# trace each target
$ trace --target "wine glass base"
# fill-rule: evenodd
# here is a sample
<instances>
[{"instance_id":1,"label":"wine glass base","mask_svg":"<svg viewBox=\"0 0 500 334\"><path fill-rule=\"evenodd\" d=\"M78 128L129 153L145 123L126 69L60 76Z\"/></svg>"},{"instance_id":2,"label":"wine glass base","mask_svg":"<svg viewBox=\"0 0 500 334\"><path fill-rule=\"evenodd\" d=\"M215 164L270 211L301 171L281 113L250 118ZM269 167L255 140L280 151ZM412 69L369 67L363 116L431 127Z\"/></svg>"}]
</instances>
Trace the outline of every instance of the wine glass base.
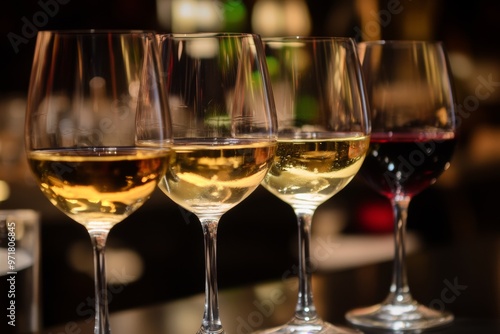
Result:
<instances>
[{"instance_id":1,"label":"wine glass base","mask_svg":"<svg viewBox=\"0 0 500 334\"><path fill-rule=\"evenodd\" d=\"M217 330L207 330L202 327L195 333L198 334L225 334L225 330L222 328L221 328Z\"/></svg>"},{"instance_id":2,"label":"wine glass base","mask_svg":"<svg viewBox=\"0 0 500 334\"><path fill-rule=\"evenodd\" d=\"M369 307L356 309L349 311L346 315L347 321L353 325L361 327L386 329L391 330L422 330L446 325L452 322L454 318L452 314L448 312L431 309L417 303L406 305L380 304Z\"/></svg>"},{"instance_id":3,"label":"wine glass base","mask_svg":"<svg viewBox=\"0 0 500 334\"><path fill-rule=\"evenodd\" d=\"M293 321L288 323L281 326L276 327L255 332L252 334L361 334L361 332L355 329L351 328L333 325L329 323L321 321L311 322L313 323L305 322L297 323Z\"/></svg>"}]
</instances>

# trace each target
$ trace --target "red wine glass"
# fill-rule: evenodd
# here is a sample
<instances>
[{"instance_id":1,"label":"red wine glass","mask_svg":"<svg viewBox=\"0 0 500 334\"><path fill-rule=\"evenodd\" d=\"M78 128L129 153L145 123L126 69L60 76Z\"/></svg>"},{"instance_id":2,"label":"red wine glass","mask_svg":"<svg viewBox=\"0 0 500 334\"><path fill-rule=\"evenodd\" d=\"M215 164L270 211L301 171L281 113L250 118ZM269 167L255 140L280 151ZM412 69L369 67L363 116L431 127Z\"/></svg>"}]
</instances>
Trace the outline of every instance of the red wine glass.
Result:
<instances>
[{"instance_id":1,"label":"red wine glass","mask_svg":"<svg viewBox=\"0 0 500 334\"><path fill-rule=\"evenodd\" d=\"M419 330L447 324L453 321L453 315L447 311L435 310L422 305L413 298L408 285L405 264L405 234L408 208L411 198L434 183L441 174L449 167L455 144L456 128L456 120L451 76L445 51L441 42L411 41L372 41L358 43L359 55L363 70L372 119L372 132L369 151L358 175L377 191L391 201L394 213L395 257L393 267L393 275L389 294L383 302L373 306L351 310L346 314L346 318L351 324L363 327L396 330Z\"/></svg>"}]
</instances>

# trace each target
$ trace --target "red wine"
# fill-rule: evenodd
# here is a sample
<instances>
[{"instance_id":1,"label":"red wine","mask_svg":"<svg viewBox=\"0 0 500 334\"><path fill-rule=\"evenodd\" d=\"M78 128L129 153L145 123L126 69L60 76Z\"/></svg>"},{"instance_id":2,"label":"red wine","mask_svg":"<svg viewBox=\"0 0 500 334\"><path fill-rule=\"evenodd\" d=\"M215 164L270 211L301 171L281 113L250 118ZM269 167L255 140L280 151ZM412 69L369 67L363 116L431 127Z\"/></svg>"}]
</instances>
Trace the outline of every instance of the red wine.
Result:
<instances>
[{"instance_id":1,"label":"red wine","mask_svg":"<svg viewBox=\"0 0 500 334\"><path fill-rule=\"evenodd\" d=\"M449 132L442 133L408 133L402 134L378 133L372 134L369 149L364 162L358 175L378 192L391 200L396 196L412 197L434 183L442 172L448 168L455 146L454 134Z\"/></svg>"}]
</instances>

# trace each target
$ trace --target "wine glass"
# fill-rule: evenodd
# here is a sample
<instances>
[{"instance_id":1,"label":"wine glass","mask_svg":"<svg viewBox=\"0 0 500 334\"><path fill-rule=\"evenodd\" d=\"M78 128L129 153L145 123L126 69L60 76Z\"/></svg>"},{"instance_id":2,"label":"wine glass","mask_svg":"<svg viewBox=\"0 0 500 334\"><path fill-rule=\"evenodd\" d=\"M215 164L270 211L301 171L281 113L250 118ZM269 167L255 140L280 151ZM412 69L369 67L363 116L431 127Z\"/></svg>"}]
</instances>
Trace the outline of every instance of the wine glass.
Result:
<instances>
[{"instance_id":1,"label":"wine glass","mask_svg":"<svg viewBox=\"0 0 500 334\"><path fill-rule=\"evenodd\" d=\"M174 138L173 157L165 177L160 180L159 188L173 201L199 218L204 235L205 273L205 306L203 319L198 333L206 334L225 333L219 315L216 259L217 227L223 214L241 202L257 188L268 171L275 153L277 126L276 113L261 40L258 35L241 33L196 33L192 34L169 34L160 36L160 53L166 73L168 97L172 118Z\"/></svg>"},{"instance_id":2,"label":"wine glass","mask_svg":"<svg viewBox=\"0 0 500 334\"><path fill-rule=\"evenodd\" d=\"M405 264L405 233L408 207L412 197L434 183L441 173L448 168L455 144L456 122L453 91L448 63L442 43L422 41L372 41L359 43L359 53L370 103L373 130L369 152L358 175L377 191L391 201L394 214L395 255L392 282L387 298L379 304L370 307L352 310L346 314L347 320L354 325L395 330L419 330L449 323L454 319L452 314L428 308L414 300L408 286Z\"/></svg>"},{"instance_id":3,"label":"wine glass","mask_svg":"<svg viewBox=\"0 0 500 334\"><path fill-rule=\"evenodd\" d=\"M294 317L285 325L257 332L265 334L294 333L298 334L315 333L331 334L336 333L359 333L355 330L332 325L321 319L317 313L313 300L309 263L311 228L313 216L317 207L343 189L355 176L362 164L369 145L370 125L362 75L354 41L349 38L315 37L277 37L263 39L272 83L279 123L278 148L272 165L262 184L267 190L292 207L297 217L298 225L299 269L298 277L299 283L298 300Z\"/></svg>"},{"instance_id":4,"label":"wine glass","mask_svg":"<svg viewBox=\"0 0 500 334\"><path fill-rule=\"evenodd\" d=\"M106 240L111 228L137 210L149 197L166 171L172 142L171 122L163 86L156 35L146 31L39 31L37 40L28 95L25 127L27 155L30 167L41 190L51 203L72 219L86 227L93 245L95 285L95 334L110 334L107 301L107 290L105 268L105 253Z\"/></svg>"}]
</instances>

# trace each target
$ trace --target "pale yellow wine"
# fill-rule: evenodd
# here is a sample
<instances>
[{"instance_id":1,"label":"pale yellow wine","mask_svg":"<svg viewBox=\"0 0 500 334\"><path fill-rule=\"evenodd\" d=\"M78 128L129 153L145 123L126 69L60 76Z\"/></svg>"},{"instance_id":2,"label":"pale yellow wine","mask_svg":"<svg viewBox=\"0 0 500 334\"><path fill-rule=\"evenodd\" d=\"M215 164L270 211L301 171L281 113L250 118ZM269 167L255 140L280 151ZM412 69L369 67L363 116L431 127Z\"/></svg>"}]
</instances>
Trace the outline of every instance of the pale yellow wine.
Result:
<instances>
[{"instance_id":1,"label":"pale yellow wine","mask_svg":"<svg viewBox=\"0 0 500 334\"><path fill-rule=\"evenodd\" d=\"M352 137L331 139L307 139L279 140L276 155L272 166L261 184L273 194L296 209L300 208L313 209L331 197L345 187L352 179L361 167L369 145L369 136Z\"/></svg>"},{"instance_id":2,"label":"pale yellow wine","mask_svg":"<svg viewBox=\"0 0 500 334\"><path fill-rule=\"evenodd\" d=\"M201 217L205 216L210 217L222 214L239 203L255 190L259 185L267 172L275 153L276 143L234 142L222 145L212 145L208 143L202 143L194 145L174 145L173 149L174 153L169 164L169 168L164 178L160 182L159 186L166 195L179 205Z\"/></svg>"}]
</instances>

